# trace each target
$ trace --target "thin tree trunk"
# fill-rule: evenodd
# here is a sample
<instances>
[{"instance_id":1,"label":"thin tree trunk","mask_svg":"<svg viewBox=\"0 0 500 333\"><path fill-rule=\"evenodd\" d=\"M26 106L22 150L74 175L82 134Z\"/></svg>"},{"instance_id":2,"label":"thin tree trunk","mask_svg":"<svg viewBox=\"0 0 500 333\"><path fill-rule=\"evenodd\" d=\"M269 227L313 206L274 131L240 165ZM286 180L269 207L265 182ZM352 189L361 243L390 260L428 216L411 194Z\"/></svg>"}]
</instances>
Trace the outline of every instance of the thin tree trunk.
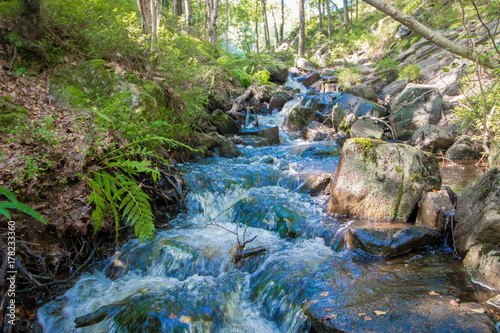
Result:
<instances>
[{"instance_id":1,"label":"thin tree trunk","mask_svg":"<svg viewBox=\"0 0 500 333\"><path fill-rule=\"evenodd\" d=\"M184 0L185 17L186 21L186 25L189 27L193 26L193 10L191 0Z\"/></svg>"},{"instance_id":2,"label":"thin tree trunk","mask_svg":"<svg viewBox=\"0 0 500 333\"><path fill-rule=\"evenodd\" d=\"M492 56L488 56L476 58L472 50L469 48L446 38L440 34L432 30L384 1L378 0L362 0L365 2L381 11L409 28L410 30L431 42L449 51L454 54L458 55L473 61L477 61L483 66L494 69L500 67L498 60Z\"/></svg>"},{"instance_id":3,"label":"thin tree trunk","mask_svg":"<svg viewBox=\"0 0 500 333\"><path fill-rule=\"evenodd\" d=\"M196 21L197 26L201 26L201 11L202 13L201 4L201 0L198 0L198 8L197 19L197 23Z\"/></svg>"},{"instance_id":4,"label":"thin tree trunk","mask_svg":"<svg viewBox=\"0 0 500 333\"><path fill-rule=\"evenodd\" d=\"M152 16L151 5L150 0L137 0L137 3L141 18L141 27L142 33L146 34L150 34L152 31Z\"/></svg>"},{"instance_id":5,"label":"thin tree trunk","mask_svg":"<svg viewBox=\"0 0 500 333\"><path fill-rule=\"evenodd\" d=\"M217 26L218 8L219 0L208 0L206 1L207 7L207 9L209 17L209 28L208 41L214 44L217 44Z\"/></svg>"},{"instance_id":6,"label":"thin tree trunk","mask_svg":"<svg viewBox=\"0 0 500 333\"><path fill-rule=\"evenodd\" d=\"M319 25L318 29L319 33L321 33L322 25L322 4L321 0L318 0L318 7L319 17L318 15L319 19Z\"/></svg>"},{"instance_id":7,"label":"thin tree trunk","mask_svg":"<svg viewBox=\"0 0 500 333\"><path fill-rule=\"evenodd\" d=\"M304 0L299 0L299 39L298 52L299 56L303 56L305 53L305 19L304 4Z\"/></svg>"},{"instance_id":8,"label":"thin tree trunk","mask_svg":"<svg viewBox=\"0 0 500 333\"><path fill-rule=\"evenodd\" d=\"M276 45L278 45L280 40L277 26L276 18L274 13L274 9L272 6L271 11L273 18L275 34Z\"/></svg>"},{"instance_id":9,"label":"thin tree trunk","mask_svg":"<svg viewBox=\"0 0 500 333\"><path fill-rule=\"evenodd\" d=\"M280 33L280 41L283 41L284 39L284 0L281 0L281 16Z\"/></svg>"},{"instance_id":10,"label":"thin tree trunk","mask_svg":"<svg viewBox=\"0 0 500 333\"><path fill-rule=\"evenodd\" d=\"M344 12L344 23L346 32L349 32L349 25L348 27L349 21L348 3L348 0L343 0Z\"/></svg>"},{"instance_id":11,"label":"thin tree trunk","mask_svg":"<svg viewBox=\"0 0 500 333\"><path fill-rule=\"evenodd\" d=\"M354 16L353 4L352 0L350 0L350 28L352 32L353 28L353 14Z\"/></svg>"},{"instance_id":12,"label":"thin tree trunk","mask_svg":"<svg viewBox=\"0 0 500 333\"><path fill-rule=\"evenodd\" d=\"M266 48L270 48L271 45L270 40L269 28L267 16L266 4L266 0L261 0L262 17L263 19L264 26L264 30L265 38Z\"/></svg>"},{"instance_id":13,"label":"thin tree trunk","mask_svg":"<svg viewBox=\"0 0 500 333\"><path fill-rule=\"evenodd\" d=\"M226 51L229 52L229 35L230 19L229 4L229 0L226 0L226 37Z\"/></svg>"},{"instance_id":14,"label":"thin tree trunk","mask_svg":"<svg viewBox=\"0 0 500 333\"><path fill-rule=\"evenodd\" d=\"M151 34L151 50L153 50L154 46L156 43L158 36L158 30L157 9L157 4L156 0L150 0L151 20L152 25Z\"/></svg>"},{"instance_id":15,"label":"thin tree trunk","mask_svg":"<svg viewBox=\"0 0 500 333\"><path fill-rule=\"evenodd\" d=\"M328 40L331 41L331 20L330 5L329 1L331 0L326 0L326 4L328 20L327 26L328 24Z\"/></svg>"},{"instance_id":16,"label":"thin tree trunk","mask_svg":"<svg viewBox=\"0 0 500 333\"><path fill-rule=\"evenodd\" d=\"M43 36L43 31L42 4L42 0L21 0L19 10L18 32L21 37L29 41L35 41L39 39Z\"/></svg>"},{"instance_id":17,"label":"thin tree trunk","mask_svg":"<svg viewBox=\"0 0 500 333\"><path fill-rule=\"evenodd\" d=\"M258 54L259 50L259 41L258 24L258 10L259 4L258 0L256 0L255 6L256 4L255 11L255 26L254 30L255 34L255 41L256 51Z\"/></svg>"},{"instance_id":18,"label":"thin tree trunk","mask_svg":"<svg viewBox=\"0 0 500 333\"><path fill-rule=\"evenodd\" d=\"M356 0L355 5L356 3L356 18L355 22L357 25L358 21L358 12L359 2L360 1Z\"/></svg>"}]
</instances>

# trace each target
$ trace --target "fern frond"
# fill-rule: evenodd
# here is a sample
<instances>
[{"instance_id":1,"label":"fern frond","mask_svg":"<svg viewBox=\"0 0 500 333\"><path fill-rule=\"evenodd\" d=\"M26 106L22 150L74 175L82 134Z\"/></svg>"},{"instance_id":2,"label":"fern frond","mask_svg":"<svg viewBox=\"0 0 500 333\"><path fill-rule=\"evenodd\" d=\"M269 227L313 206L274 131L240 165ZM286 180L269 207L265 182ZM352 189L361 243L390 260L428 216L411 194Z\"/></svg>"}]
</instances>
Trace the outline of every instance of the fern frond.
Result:
<instances>
[{"instance_id":1,"label":"fern frond","mask_svg":"<svg viewBox=\"0 0 500 333\"><path fill-rule=\"evenodd\" d=\"M0 186L0 194L4 195L9 200L13 202L18 202L18 201L13 193L6 188L2 186Z\"/></svg>"},{"instance_id":2,"label":"fern frond","mask_svg":"<svg viewBox=\"0 0 500 333\"><path fill-rule=\"evenodd\" d=\"M11 218L10 214L7 210L0 207L0 214L5 215L3 216L7 217L7 219L11 220Z\"/></svg>"},{"instance_id":3,"label":"fern frond","mask_svg":"<svg viewBox=\"0 0 500 333\"><path fill-rule=\"evenodd\" d=\"M0 208L3 209L7 208L12 209L16 209L29 215L40 221L45 224L46 224L46 222L42 215L37 212L33 209L27 205L19 202L0 202Z\"/></svg>"}]
</instances>

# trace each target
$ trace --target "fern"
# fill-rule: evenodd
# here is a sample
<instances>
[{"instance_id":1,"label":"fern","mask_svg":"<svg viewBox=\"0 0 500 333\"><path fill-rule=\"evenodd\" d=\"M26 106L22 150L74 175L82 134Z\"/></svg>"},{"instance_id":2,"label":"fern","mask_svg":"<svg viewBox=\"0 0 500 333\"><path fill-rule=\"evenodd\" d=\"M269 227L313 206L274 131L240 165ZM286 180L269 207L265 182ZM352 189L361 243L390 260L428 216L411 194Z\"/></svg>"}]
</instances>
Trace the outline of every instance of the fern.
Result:
<instances>
[{"instance_id":1,"label":"fern","mask_svg":"<svg viewBox=\"0 0 500 333\"><path fill-rule=\"evenodd\" d=\"M116 238L118 238L118 232L121 220L126 221L127 224L134 228L136 236L142 241L146 239L154 236L154 218L150 204L148 195L139 187L134 179L128 176L116 172L112 175L104 170L100 170L93 173L94 179L89 179L89 184L93 190L89 198L89 203L95 203L95 208L92 214L92 218L94 225L94 234L98 231L105 216L105 211L111 211L115 222ZM112 164L117 167L117 162ZM125 162L124 167L129 166Z\"/></svg>"},{"instance_id":2,"label":"fern","mask_svg":"<svg viewBox=\"0 0 500 333\"><path fill-rule=\"evenodd\" d=\"M31 216L45 224L46 222L42 215L37 212L33 209L27 205L22 203L18 202L14 194L4 187L0 186L0 194L4 195L11 202L0 202L0 214L5 215L10 221L11 217L9 211L6 209L15 209L20 211Z\"/></svg>"}]
</instances>

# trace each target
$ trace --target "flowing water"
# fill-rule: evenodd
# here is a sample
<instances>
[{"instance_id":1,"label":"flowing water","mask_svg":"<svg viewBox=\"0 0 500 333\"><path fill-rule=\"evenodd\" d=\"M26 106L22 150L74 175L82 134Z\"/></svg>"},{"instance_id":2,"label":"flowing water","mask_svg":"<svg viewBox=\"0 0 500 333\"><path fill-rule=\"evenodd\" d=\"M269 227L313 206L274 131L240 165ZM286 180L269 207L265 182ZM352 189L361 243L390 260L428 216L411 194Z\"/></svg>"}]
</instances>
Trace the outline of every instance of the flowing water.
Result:
<instances>
[{"instance_id":1,"label":"flowing water","mask_svg":"<svg viewBox=\"0 0 500 333\"><path fill-rule=\"evenodd\" d=\"M381 305L381 299L398 297L394 303L428 294L430 290L466 300L472 300L473 291L458 262L439 248L391 260L381 260L331 244L330 240L345 230L344 225L326 214L327 196L310 196L303 185L312 177L325 172L333 174L338 162L338 157L314 155L314 146L337 148L333 142L308 143L282 133L285 143L270 147L240 147L243 156L231 159L217 157L182 166L187 194L187 211L174 219L167 230L158 231L154 240L142 243L132 239L102 270L83 274L79 281L64 295L42 307L37 315L46 332L309 332L318 312L333 311L342 318L341 309L366 304ZM259 119L261 124L282 126L285 115L301 100L288 102L283 111ZM244 249L256 249L256 254L236 263L232 261L238 242L250 241ZM314 299L329 299L325 306ZM346 318L343 322L347 326L354 325Z\"/></svg>"}]
</instances>

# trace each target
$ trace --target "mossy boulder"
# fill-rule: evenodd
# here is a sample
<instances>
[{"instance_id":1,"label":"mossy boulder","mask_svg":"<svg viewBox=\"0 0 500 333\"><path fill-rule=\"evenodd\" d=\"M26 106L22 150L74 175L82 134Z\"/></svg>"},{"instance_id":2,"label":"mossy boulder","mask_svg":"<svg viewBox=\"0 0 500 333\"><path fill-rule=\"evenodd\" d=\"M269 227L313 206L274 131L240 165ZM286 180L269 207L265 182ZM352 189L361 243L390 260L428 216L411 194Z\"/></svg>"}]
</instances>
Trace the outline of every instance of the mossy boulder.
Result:
<instances>
[{"instance_id":1,"label":"mossy boulder","mask_svg":"<svg viewBox=\"0 0 500 333\"><path fill-rule=\"evenodd\" d=\"M408 143L409 144L419 149L430 152L434 152L434 153L445 150L452 146L455 140L455 138L451 130L441 127L434 125L427 124L418 128L413 134L411 138Z\"/></svg>"},{"instance_id":2,"label":"mossy boulder","mask_svg":"<svg viewBox=\"0 0 500 333\"><path fill-rule=\"evenodd\" d=\"M472 280L497 291L500 291L500 248L498 242L495 246L491 243L482 244L474 245L468 252L464 260L464 268Z\"/></svg>"},{"instance_id":3,"label":"mossy boulder","mask_svg":"<svg viewBox=\"0 0 500 333\"><path fill-rule=\"evenodd\" d=\"M6 132L10 129L24 122L26 122L28 113L26 109L13 103L12 99L8 96L0 97L0 132Z\"/></svg>"},{"instance_id":4,"label":"mossy boulder","mask_svg":"<svg viewBox=\"0 0 500 333\"><path fill-rule=\"evenodd\" d=\"M382 118L386 116L386 109L383 107L373 102L364 99L360 97L349 94L343 94L333 102L339 105L338 106L346 115L350 114L354 114L358 117L368 116L371 117Z\"/></svg>"},{"instance_id":5,"label":"mossy boulder","mask_svg":"<svg viewBox=\"0 0 500 333\"><path fill-rule=\"evenodd\" d=\"M240 127L236 121L228 115L222 111L218 109L213 112L210 117L210 123L217 127L218 132L223 135L229 135L239 133Z\"/></svg>"},{"instance_id":6,"label":"mossy boulder","mask_svg":"<svg viewBox=\"0 0 500 333\"><path fill-rule=\"evenodd\" d=\"M336 214L361 217L384 221L406 222L417 205L423 194L433 189L439 189L441 184L441 176L437 158L410 146L401 144L393 144L378 140L356 138L347 140L343 147L340 159L335 174L328 208L329 214Z\"/></svg>"},{"instance_id":7,"label":"mossy boulder","mask_svg":"<svg viewBox=\"0 0 500 333\"><path fill-rule=\"evenodd\" d=\"M126 100L130 109L130 117L142 117L150 121L160 120L171 121L182 106L182 101L173 94L167 99L162 88L153 82L139 78L132 73L123 76L116 74L112 68L106 65L106 61L101 59L88 60L77 65L64 65L56 71L49 82L51 93L57 98L59 106L77 108L86 108L93 103L107 103L120 102Z\"/></svg>"},{"instance_id":8,"label":"mossy boulder","mask_svg":"<svg viewBox=\"0 0 500 333\"><path fill-rule=\"evenodd\" d=\"M455 218L455 228L454 232L455 244L458 250L463 253L467 252L473 245L487 243L498 244L500 239L500 167L494 167L485 174L477 179L475 182L460 192L458 196Z\"/></svg>"}]
</instances>

